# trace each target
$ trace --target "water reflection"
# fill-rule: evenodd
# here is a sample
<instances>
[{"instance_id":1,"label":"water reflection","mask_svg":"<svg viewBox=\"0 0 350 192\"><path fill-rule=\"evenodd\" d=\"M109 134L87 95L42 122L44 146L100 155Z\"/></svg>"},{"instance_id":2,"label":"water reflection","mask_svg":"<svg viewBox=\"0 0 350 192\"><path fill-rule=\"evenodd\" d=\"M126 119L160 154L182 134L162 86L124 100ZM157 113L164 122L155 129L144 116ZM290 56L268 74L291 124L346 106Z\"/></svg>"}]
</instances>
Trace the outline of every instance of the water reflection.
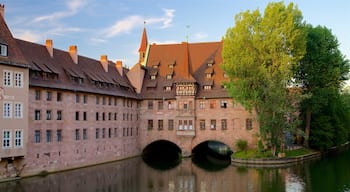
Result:
<instances>
[{"instance_id":1,"label":"water reflection","mask_svg":"<svg viewBox=\"0 0 350 192\"><path fill-rule=\"evenodd\" d=\"M209 171L193 163L191 159L185 159L175 167L168 170L157 170L145 164L141 158L136 158L118 162L82 169L54 174L49 175L45 177L36 177L28 178L12 182L0 183L0 191L33 192L41 191L58 192L84 191L89 192L169 192L230 192L234 191L245 192L290 192L331 191L348 192L350 189L350 168L349 164L350 156L350 152L335 158L329 158L287 168L249 168L230 166L214 171Z\"/></svg>"}]
</instances>

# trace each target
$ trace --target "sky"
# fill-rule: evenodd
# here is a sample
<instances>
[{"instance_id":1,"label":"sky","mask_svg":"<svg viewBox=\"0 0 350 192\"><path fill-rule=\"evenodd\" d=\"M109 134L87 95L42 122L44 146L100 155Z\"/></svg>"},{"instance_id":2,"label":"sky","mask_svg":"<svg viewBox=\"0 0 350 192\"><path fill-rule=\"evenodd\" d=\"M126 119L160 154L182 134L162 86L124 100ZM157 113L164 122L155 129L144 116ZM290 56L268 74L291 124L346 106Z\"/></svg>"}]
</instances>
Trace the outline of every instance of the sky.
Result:
<instances>
[{"instance_id":1,"label":"sky","mask_svg":"<svg viewBox=\"0 0 350 192\"><path fill-rule=\"evenodd\" d=\"M45 39L52 39L54 48L65 50L71 45L77 45L79 55L85 56L99 60L101 55L107 55L110 61L122 60L124 65L131 67L138 61L138 54L143 28L146 27L149 43L180 43L185 41L192 42L203 42L220 41L225 34L227 29L234 26L234 16L242 11L260 9L261 13L270 1L262 0L140 0L51 0L47 1L39 0L0 0L0 3L5 4L5 18L8 25L15 38L21 39L45 45ZM338 38L341 52L350 60L350 0L344 0L332 1L328 0L291 0L283 2L287 3L294 2L302 12L304 21L315 26L321 25L331 29L333 34Z\"/></svg>"}]
</instances>

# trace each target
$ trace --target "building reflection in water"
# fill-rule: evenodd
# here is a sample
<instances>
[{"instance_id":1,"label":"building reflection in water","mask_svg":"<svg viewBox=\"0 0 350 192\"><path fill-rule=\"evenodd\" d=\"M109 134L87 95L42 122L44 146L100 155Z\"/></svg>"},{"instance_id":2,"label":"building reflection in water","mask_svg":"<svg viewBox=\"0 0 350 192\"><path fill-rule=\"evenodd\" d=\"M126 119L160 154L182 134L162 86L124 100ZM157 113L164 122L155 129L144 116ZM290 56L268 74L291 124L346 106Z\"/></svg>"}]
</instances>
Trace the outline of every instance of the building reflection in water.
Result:
<instances>
[{"instance_id":1,"label":"building reflection in water","mask_svg":"<svg viewBox=\"0 0 350 192\"><path fill-rule=\"evenodd\" d=\"M304 191L302 180L298 179L289 169L265 169L243 168L232 166L216 171L209 171L199 167L192 163L191 159L185 159L177 166L169 170L157 170L144 163L140 157L128 160L64 172L48 175L45 177L35 177L19 180L14 182L0 183L0 191L33 192L41 191L54 192L74 192L78 191L91 192L180 192L230 192L234 191L247 192L280 191Z\"/></svg>"}]
</instances>

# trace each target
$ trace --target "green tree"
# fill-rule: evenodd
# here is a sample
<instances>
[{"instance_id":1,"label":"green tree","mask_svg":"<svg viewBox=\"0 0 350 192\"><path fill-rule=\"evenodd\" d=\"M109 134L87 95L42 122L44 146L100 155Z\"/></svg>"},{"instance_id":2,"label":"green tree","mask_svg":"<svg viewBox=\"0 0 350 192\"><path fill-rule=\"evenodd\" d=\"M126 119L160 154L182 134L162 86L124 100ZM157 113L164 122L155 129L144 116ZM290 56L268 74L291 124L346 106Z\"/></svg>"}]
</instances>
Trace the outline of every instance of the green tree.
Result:
<instances>
[{"instance_id":1,"label":"green tree","mask_svg":"<svg viewBox=\"0 0 350 192\"><path fill-rule=\"evenodd\" d=\"M223 68L230 78L230 80L226 85L231 96L249 110L256 110L260 128L260 134L265 141L272 147L272 154L275 155L276 149L283 141L283 135L285 130L293 127L286 121L287 117L291 117L295 112L291 94L298 93L287 88L290 86L293 75L292 67L298 63L305 53L306 34L304 32L304 25L301 11L291 2L287 7L281 2L276 3L269 3L266 8L263 15L260 14L259 10L242 12L235 16L235 26L228 29L223 39Z\"/></svg>"},{"instance_id":2,"label":"green tree","mask_svg":"<svg viewBox=\"0 0 350 192\"><path fill-rule=\"evenodd\" d=\"M341 87L347 78L347 75L349 71L349 63L341 53L339 49L339 45L336 38L328 28L319 26L315 27L308 25L307 28L307 50L305 55L299 64L295 78L302 88L303 94L308 96L302 101L302 107L301 111L304 116L305 134L305 145L309 146L309 141L311 129L314 129L314 137L321 137L319 138L313 138L313 142L322 140L321 135L329 139L334 136L334 132L327 129L334 128L337 126L328 126L327 122L332 122L340 116L339 114L331 114L325 110L330 109L334 109L339 101L339 92ZM324 140L327 145L322 145L321 149L329 147L329 143ZM315 118L311 117L313 113L317 116ZM321 124L325 122L325 126ZM326 129L328 130L326 131L321 130Z\"/></svg>"}]
</instances>

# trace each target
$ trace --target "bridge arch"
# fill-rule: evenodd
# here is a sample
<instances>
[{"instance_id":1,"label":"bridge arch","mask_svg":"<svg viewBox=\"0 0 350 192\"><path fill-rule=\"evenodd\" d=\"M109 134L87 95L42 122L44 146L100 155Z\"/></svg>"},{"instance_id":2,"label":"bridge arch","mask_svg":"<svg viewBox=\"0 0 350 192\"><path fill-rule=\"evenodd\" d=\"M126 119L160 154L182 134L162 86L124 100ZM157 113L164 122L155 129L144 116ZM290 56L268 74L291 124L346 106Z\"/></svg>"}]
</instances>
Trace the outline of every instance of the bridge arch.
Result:
<instances>
[{"instance_id":1,"label":"bridge arch","mask_svg":"<svg viewBox=\"0 0 350 192\"><path fill-rule=\"evenodd\" d=\"M232 154L233 152L233 151L232 147L221 141L215 140L206 140L204 141L203 141L192 148L192 153L197 153L195 152L199 150L202 148L207 148L213 151L214 151L220 155L227 156Z\"/></svg>"},{"instance_id":2,"label":"bridge arch","mask_svg":"<svg viewBox=\"0 0 350 192\"><path fill-rule=\"evenodd\" d=\"M146 155L150 152L155 149L162 150L159 152L166 152L163 150L174 150L179 152L180 154L182 150L175 142L173 142L168 140L162 139L158 140L155 140L149 143L143 148L142 155Z\"/></svg>"}]
</instances>

